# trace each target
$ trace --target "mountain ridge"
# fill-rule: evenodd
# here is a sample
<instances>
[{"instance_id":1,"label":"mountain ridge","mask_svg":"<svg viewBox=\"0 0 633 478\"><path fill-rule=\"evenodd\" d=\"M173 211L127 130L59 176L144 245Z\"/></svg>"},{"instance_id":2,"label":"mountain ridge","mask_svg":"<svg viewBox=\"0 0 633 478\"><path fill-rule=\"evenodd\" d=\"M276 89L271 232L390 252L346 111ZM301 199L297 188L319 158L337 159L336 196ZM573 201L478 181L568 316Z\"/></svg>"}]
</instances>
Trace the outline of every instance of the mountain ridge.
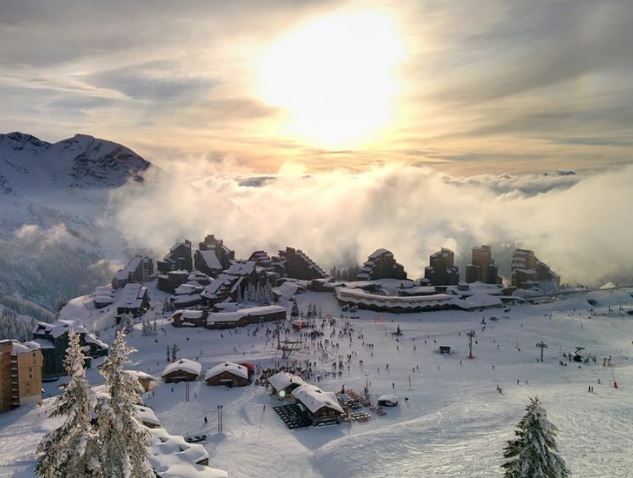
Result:
<instances>
[{"instance_id":1,"label":"mountain ridge","mask_svg":"<svg viewBox=\"0 0 633 478\"><path fill-rule=\"evenodd\" d=\"M111 187L121 186L131 179L138 182L143 181L143 173L153 165L129 148L118 143L84 134L78 134L54 143L49 143L29 134L18 131L0 135L0 192L8 193L16 189L23 189L38 175L42 180L49 179L61 186L76 188ZM44 168L49 174L39 174Z\"/></svg>"},{"instance_id":2,"label":"mountain ridge","mask_svg":"<svg viewBox=\"0 0 633 478\"><path fill-rule=\"evenodd\" d=\"M52 309L60 298L84 294L110 278L109 261L125 261L127 257L127 244L119 231L107 220L112 192L129 183L144 184L144 176L154 166L131 149L117 143L83 134L78 134L54 143L49 143L27 133L13 132L0 135L0 295L18 295Z\"/></svg>"}]
</instances>

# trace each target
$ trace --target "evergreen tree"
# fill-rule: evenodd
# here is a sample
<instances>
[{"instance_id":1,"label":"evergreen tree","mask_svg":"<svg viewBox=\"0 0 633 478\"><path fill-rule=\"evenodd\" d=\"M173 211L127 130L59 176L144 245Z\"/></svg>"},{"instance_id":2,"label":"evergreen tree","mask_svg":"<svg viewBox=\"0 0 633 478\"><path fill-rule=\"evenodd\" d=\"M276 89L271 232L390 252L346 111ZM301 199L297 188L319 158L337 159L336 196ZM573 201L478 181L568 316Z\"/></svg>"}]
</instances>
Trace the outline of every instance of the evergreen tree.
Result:
<instances>
[{"instance_id":1,"label":"evergreen tree","mask_svg":"<svg viewBox=\"0 0 633 478\"><path fill-rule=\"evenodd\" d=\"M291 318L293 319L297 319L299 316L300 315L298 307L296 300L291 301L293 302L291 310Z\"/></svg>"},{"instance_id":2,"label":"evergreen tree","mask_svg":"<svg viewBox=\"0 0 633 478\"><path fill-rule=\"evenodd\" d=\"M265 305L269 305L272 304L273 300L273 295L271 282L267 281L264 288L265 296Z\"/></svg>"},{"instance_id":3,"label":"evergreen tree","mask_svg":"<svg viewBox=\"0 0 633 478\"><path fill-rule=\"evenodd\" d=\"M40 458L36 467L36 473L43 478L60 478L72 476L91 477L102 477L97 455L96 434L91 424L91 416L92 408L88 395L88 384L85 377L84 362L84 355L80 345L79 334L72 331L69 334L69 346L66 351L65 366L69 380L61 395L57 397L50 417L66 417L65 422L57 429L47 434L37 448Z\"/></svg>"},{"instance_id":4,"label":"evergreen tree","mask_svg":"<svg viewBox=\"0 0 633 478\"><path fill-rule=\"evenodd\" d=\"M556 426L549 421L545 410L537 398L530 398L530 403L526 408L527 413L520 421L515 432L517 438L509 441L504 450L504 456L506 460L501 466L505 469L505 478L568 478L571 474L564 461L558 454L555 438L557 431Z\"/></svg>"},{"instance_id":5,"label":"evergreen tree","mask_svg":"<svg viewBox=\"0 0 633 478\"><path fill-rule=\"evenodd\" d=\"M123 367L127 360L128 355L133 351L125 342L125 334L119 330L112 345L110 353L100 370L110 391L110 397L99 399L95 411L100 442L100 459L104 478L149 478L154 476L153 472L148 460L149 434L138 418L135 404L140 402L141 387L136 379L124 371Z\"/></svg>"},{"instance_id":6,"label":"evergreen tree","mask_svg":"<svg viewBox=\"0 0 633 478\"><path fill-rule=\"evenodd\" d=\"M0 339L16 339L22 341L32 340L32 331L37 322L29 318L20 316L13 310L7 308L3 308L0 304Z\"/></svg>"}]
</instances>

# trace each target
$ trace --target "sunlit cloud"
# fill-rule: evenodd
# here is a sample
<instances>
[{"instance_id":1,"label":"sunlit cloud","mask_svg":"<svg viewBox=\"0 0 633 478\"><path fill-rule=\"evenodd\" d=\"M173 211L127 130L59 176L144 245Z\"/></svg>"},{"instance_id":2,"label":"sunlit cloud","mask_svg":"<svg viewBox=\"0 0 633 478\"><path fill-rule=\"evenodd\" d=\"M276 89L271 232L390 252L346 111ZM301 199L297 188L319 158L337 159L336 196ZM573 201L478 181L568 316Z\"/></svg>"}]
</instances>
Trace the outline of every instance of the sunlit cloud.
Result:
<instances>
[{"instance_id":1,"label":"sunlit cloud","mask_svg":"<svg viewBox=\"0 0 633 478\"><path fill-rule=\"evenodd\" d=\"M211 162L200 160L191 164L151 178L143 186L133 185L116 193L111 205L116 226L131 244L164 253L174 241L187 237L195 241L211 232L222 238L243 257L260 248L273 252L287 245L302 248L325 266L344 263L360 263L374 250L381 247L390 249L413 277L421 275L431 253L443 246L455 248L460 262L467 262L470 248L480 243L491 243L502 254L501 245L535 248L540 257L561 273L564 281L595 282L600 277L629 272L633 266L633 253L629 245L633 239L633 220L628 210L633 198L633 167L589 175L578 175L569 170L529 175L483 175L467 178L452 176L424 167L393 165L354 172L339 170L315 174L289 164L277 175L259 175L232 161Z\"/></svg>"},{"instance_id":2,"label":"sunlit cloud","mask_svg":"<svg viewBox=\"0 0 633 478\"><path fill-rule=\"evenodd\" d=\"M633 7L627 1L554 3L481 1L476 8L461 2L304 1L300 2L119 1L97 2L10 0L1 4L0 41L12 47L0 51L0 96L3 100L2 131L23 130L53 141L81 132L125 143L155 162L201 157L211 150L232 156L260 171L272 172L288 161L301 162L313 170L342 167L358 169L395 162L422 163L456 174L508 171L581 170L630 162L627 146L633 141L632 31Z\"/></svg>"}]
</instances>

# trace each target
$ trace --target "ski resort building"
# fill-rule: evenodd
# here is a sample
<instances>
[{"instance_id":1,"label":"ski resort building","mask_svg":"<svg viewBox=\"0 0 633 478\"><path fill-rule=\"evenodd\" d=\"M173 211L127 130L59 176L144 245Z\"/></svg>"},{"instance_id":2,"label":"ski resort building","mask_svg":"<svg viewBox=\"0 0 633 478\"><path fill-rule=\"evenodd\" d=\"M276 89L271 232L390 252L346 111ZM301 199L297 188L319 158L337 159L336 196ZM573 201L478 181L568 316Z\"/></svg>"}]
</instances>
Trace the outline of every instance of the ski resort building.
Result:
<instances>
[{"instance_id":1,"label":"ski resort building","mask_svg":"<svg viewBox=\"0 0 633 478\"><path fill-rule=\"evenodd\" d=\"M457 308L454 295L437 293L428 295L409 296L387 295L374 294L358 288L337 287L335 290L338 301L344 304L354 305L360 308L378 311L399 312L416 312L440 310Z\"/></svg>"},{"instance_id":2,"label":"ski resort building","mask_svg":"<svg viewBox=\"0 0 633 478\"><path fill-rule=\"evenodd\" d=\"M273 284L279 283L277 282L285 273L285 268L282 260L277 257L271 258L268 253L262 250L260 250L252 253L248 260L255 262L257 271L261 278Z\"/></svg>"},{"instance_id":3,"label":"ski resort building","mask_svg":"<svg viewBox=\"0 0 633 478\"><path fill-rule=\"evenodd\" d=\"M285 371L282 371L268 378L268 382L271 386L272 390L272 394L277 395L278 399L291 398L292 391L301 386L305 385L306 382L300 377Z\"/></svg>"},{"instance_id":4,"label":"ski resort building","mask_svg":"<svg viewBox=\"0 0 633 478\"><path fill-rule=\"evenodd\" d=\"M211 306L217 303L229 300L236 300L239 293L244 291L248 284L256 284L258 280L258 275L256 269L256 265L254 261L248 261L244 262L238 262L234 263L207 286L201 294L203 304L207 306Z\"/></svg>"},{"instance_id":5,"label":"ski resort building","mask_svg":"<svg viewBox=\"0 0 633 478\"><path fill-rule=\"evenodd\" d=\"M311 421L315 424L332 421L341 421L344 417L344 411L334 393L330 392L325 392L318 387L310 384L305 384L292 391L292 395L300 406L306 411Z\"/></svg>"},{"instance_id":6,"label":"ski resort building","mask_svg":"<svg viewBox=\"0 0 633 478\"><path fill-rule=\"evenodd\" d=\"M277 305L244 308L234 312L220 312L210 313L208 314L206 327L210 329L222 329L227 328L242 327L247 325L275 321L285 321L287 316L287 312L285 308Z\"/></svg>"},{"instance_id":7,"label":"ski resort building","mask_svg":"<svg viewBox=\"0 0 633 478\"><path fill-rule=\"evenodd\" d=\"M159 290L170 293L174 293L177 288L181 285L187 283L190 275L189 271L183 270L174 270L158 276L157 287Z\"/></svg>"},{"instance_id":8,"label":"ski resort building","mask_svg":"<svg viewBox=\"0 0 633 478\"><path fill-rule=\"evenodd\" d=\"M209 467L209 455L203 445L195 443L189 443L181 436L171 435L163 427L149 428L150 442L149 459L155 474L157 478L181 478L185 476L193 478L228 478L227 473L219 469Z\"/></svg>"},{"instance_id":9,"label":"ski resort building","mask_svg":"<svg viewBox=\"0 0 633 478\"><path fill-rule=\"evenodd\" d=\"M252 253L250 257L249 256L249 261L254 261L258 267L267 268L272 268L273 266L272 260L268 253L262 250L260 250Z\"/></svg>"},{"instance_id":10,"label":"ski resort building","mask_svg":"<svg viewBox=\"0 0 633 478\"><path fill-rule=\"evenodd\" d=\"M221 329L241 327L251 324L286 320L287 312L284 307L273 305L268 306L264 306L244 308L231 312L210 312L207 310L180 310L175 312L172 316L172 325L179 327L185 326L204 327L211 329Z\"/></svg>"},{"instance_id":11,"label":"ski resort building","mask_svg":"<svg viewBox=\"0 0 633 478\"><path fill-rule=\"evenodd\" d=\"M378 249L371 254L363 265L363 266L357 277L358 280L374 280L387 278L400 279L406 279L407 275L402 265L396 262L392 252L385 249Z\"/></svg>"},{"instance_id":12,"label":"ski resort building","mask_svg":"<svg viewBox=\"0 0 633 478\"><path fill-rule=\"evenodd\" d=\"M120 315L129 313L135 317L140 317L149 307L149 295L147 287L144 286L138 283L127 283L122 291L122 297L117 305L117 314Z\"/></svg>"},{"instance_id":13,"label":"ski resort building","mask_svg":"<svg viewBox=\"0 0 633 478\"><path fill-rule=\"evenodd\" d=\"M172 325L176 327L190 326L193 327L206 327L207 321L207 317L209 313L208 309L204 310L193 310L186 309L182 310L179 310L173 313L171 318L172 320Z\"/></svg>"},{"instance_id":14,"label":"ski resort building","mask_svg":"<svg viewBox=\"0 0 633 478\"><path fill-rule=\"evenodd\" d=\"M95 308L100 309L107 307L114 302L114 291L113 286L100 286L95 288L93 301L94 301Z\"/></svg>"},{"instance_id":15,"label":"ski resort building","mask_svg":"<svg viewBox=\"0 0 633 478\"><path fill-rule=\"evenodd\" d=\"M171 248L169 253L166 255L162 261L157 261L157 267L158 271L164 274L176 270L184 270L191 272L193 268L192 249L192 245L190 241L186 240L176 244Z\"/></svg>"},{"instance_id":16,"label":"ski resort building","mask_svg":"<svg viewBox=\"0 0 633 478\"><path fill-rule=\"evenodd\" d=\"M22 343L15 340L0 340L0 412L29 403L40 403L42 388L42 372L43 360L38 344L31 342Z\"/></svg>"},{"instance_id":17,"label":"ski resort building","mask_svg":"<svg viewBox=\"0 0 633 478\"><path fill-rule=\"evenodd\" d=\"M183 381L197 381L201 374L202 368L201 363L184 358L183 358L167 365L161 375L161 376L166 383L177 383Z\"/></svg>"},{"instance_id":18,"label":"ski resort building","mask_svg":"<svg viewBox=\"0 0 633 478\"><path fill-rule=\"evenodd\" d=\"M316 263L301 250L288 247L284 250L279 251L279 259L285 266L285 270L287 277L304 280L309 280L328 277L324 270L319 267Z\"/></svg>"},{"instance_id":19,"label":"ski resort building","mask_svg":"<svg viewBox=\"0 0 633 478\"><path fill-rule=\"evenodd\" d=\"M136 412L139 419L144 426L148 428L153 429L161 427L161 424L159 420L154 411L150 408L139 405L135 405Z\"/></svg>"},{"instance_id":20,"label":"ski resort building","mask_svg":"<svg viewBox=\"0 0 633 478\"><path fill-rule=\"evenodd\" d=\"M459 281L459 270L454 264L454 252L446 248L441 248L441 250L436 252L430 256L430 265L425 268L425 278L433 285L456 285Z\"/></svg>"},{"instance_id":21,"label":"ski resort building","mask_svg":"<svg viewBox=\"0 0 633 478\"><path fill-rule=\"evenodd\" d=\"M84 351L86 358L86 366L90 367L92 360L99 357L108 355L108 345L103 342L87 331L84 327L72 325L65 321L60 320L53 323L38 322L33 331L33 342L37 343L42 353L43 359L43 376L48 377L65 375L64 361L69 341L68 333L72 330L79 335L81 345Z\"/></svg>"},{"instance_id":22,"label":"ski resort building","mask_svg":"<svg viewBox=\"0 0 633 478\"><path fill-rule=\"evenodd\" d=\"M127 264L124 268L118 271L112 281L112 287L117 288L124 287L126 284L134 282L144 282L154 273L154 266L152 258L139 255L135 255Z\"/></svg>"},{"instance_id":23,"label":"ski resort building","mask_svg":"<svg viewBox=\"0 0 633 478\"><path fill-rule=\"evenodd\" d=\"M522 249L517 249L513 254L511 266L511 285L522 289L538 288L548 292L559 290L560 284L560 276L553 271L548 265L538 259L532 250Z\"/></svg>"},{"instance_id":24,"label":"ski resort building","mask_svg":"<svg viewBox=\"0 0 633 478\"><path fill-rule=\"evenodd\" d=\"M203 242L199 243L199 249L194 254L194 265L197 270L211 276L216 276L224 270L230 267L235 260L235 253L225 245L222 240L214 238L214 235L207 235Z\"/></svg>"},{"instance_id":25,"label":"ski resort building","mask_svg":"<svg viewBox=\"0 0 633 478\"><path fill-rule=\"evenodd\" d=\"M472 257L471 264L466 266L466 283L479 282L493 284L501 284L501 279L498 275L498 269L492 257L491 247L488 245L483 245L480 247L476 247L472 249Z\"/></svg>"},{"instance_id":26,"label":"ski resort building","mask_svg":"<svg viewBox=\"0 0 633 478\"><path fill-rule=\"evenodd\" d=\"M214 386L224 385L230 387L239 387L248 385L250 382L249 372L246 366L231 362L224 362L207 370L205 377L205 381L207 385Z\"/></svg>"}]
</instances>

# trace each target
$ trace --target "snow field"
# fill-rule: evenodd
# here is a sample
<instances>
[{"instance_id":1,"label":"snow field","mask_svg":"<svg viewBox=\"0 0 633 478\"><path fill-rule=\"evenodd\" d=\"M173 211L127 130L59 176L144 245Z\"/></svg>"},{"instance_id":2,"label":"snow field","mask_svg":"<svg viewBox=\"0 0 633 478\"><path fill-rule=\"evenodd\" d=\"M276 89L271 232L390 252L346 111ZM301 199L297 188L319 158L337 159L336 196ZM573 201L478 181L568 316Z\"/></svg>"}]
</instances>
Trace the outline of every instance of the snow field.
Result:
<instances>
[{"instance_id":1,"label":"snow field","mask_svg":"<svg viewBox=\"0 0 633 478\"><path fill-rule=\"evenodd\" d=\"M531 396L538 395L559 432L559 449L575 477L630 477L633 428L633 375L629 355L633 350L633 317L607 311L607 306L632 306L631 289L575 295L551 304L513 306L508 313L498 308L474 312L450 311L416 314L384 314L382 321L374 312L360 311L360 319L348 321L354 329L351 348L348 337L337 337L343 320L338 319L333 340L340 344L323 361L313 346L292 354L290 361L316 360L322 372L330 371L336 356L354 353L348 372L346 362L342 377L324 377L322 381L308 380L326 391L337 391L343 384L360 392L369 380L372 397L391 392L400 396L400 405L382 417L372 417L368 423L288 430L271 408L278 402L263 387L252 385L240 388L208 387L202 381L190 384L190 402L185 401L185 384L161 384L145 398L147 406L154 408L164 427L172 434L207 433L211 466L226 470L231 478L291 476L310 478L349 477L438 477L471 478L500 476L502 451ZM265 367L281 360L280 353L261 331L254 337L255 325L233 331L174 328L161 318L158 336L142 336L139 329L129 336L129 343L140 351L132 355L132 368L158 375L166 365L166 348L176 343L181 357L200 360L203 371L225 360L237 362L248 360ZM31 476L33 450L50 421L35 415L37 411L20 409L0 416L0 476ZM324 312L340 318L340 308L331 294L307 292L296 297L302 309L315 302ZM578 345L597 358L597 363L558 365L562 353L573 352ZM475 359L468 361L467 330L476 330ZM536 363L541 351L534 345L542 339L547 343L544 363ZM217 405L223 405L223 433L217 434ZM589 318L588 296L597 299L596 316ZM439 344L452 346L451 356L437 354ZM611 356L616 368L602 367L602 356ZM97 384L95 369L87 373L91 384ZM399 324L403 334L398 340L392 334ZM358 333L374 348L364 347ZM594 385L595 393L587 393L588 385ZM482 333L481 317L488 323ZM619 389L611 387L615 375ZM155 295L156 306L163 300Z\"/></svg>"}]
</instances>

